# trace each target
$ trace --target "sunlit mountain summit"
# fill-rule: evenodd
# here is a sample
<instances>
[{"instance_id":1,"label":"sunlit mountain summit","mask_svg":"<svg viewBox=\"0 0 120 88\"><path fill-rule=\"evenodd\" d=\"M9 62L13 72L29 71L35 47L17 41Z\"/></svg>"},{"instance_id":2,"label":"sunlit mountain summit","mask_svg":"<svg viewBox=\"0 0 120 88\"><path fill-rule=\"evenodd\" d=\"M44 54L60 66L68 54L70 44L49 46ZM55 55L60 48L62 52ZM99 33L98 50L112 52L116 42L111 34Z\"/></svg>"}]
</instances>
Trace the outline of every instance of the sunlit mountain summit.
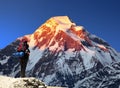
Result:
<instances>
[{"instance_id":1,"label":"sunlit mountain summit","mask_svg":"<svg viewBox=\"0 0 120 88\"><path fill-rule=\"evenodd\" d=\"M34 33L29 35L26 35L17 39L5 48L0 51L0 57L1 55L0 62L0 74L2 75L6 75L16 77L18 77L20 68L19 69L19 64L18 60L12 57L11 54L16 51L15 50L19 42L19 40L23 39L23 38L28 40L30 48L30 52L31 50L29 61L27 67L27 77L32 76L37 78L41 80L47 84L47 85L58 86L65 86L71 88L103 88L107 86L108 87L112 85L114 87L113 88L117 85L118 86L120 85L116 83L119 82L120 77L117 75L120 75L119 70L120 72L120 62L119 64L120 58L120 54L110 46L107 42L100 38L88 32L83 26L79 26L72 22L68 16L55 16L57 17L52 17L46 21L46 22L36 29Z\"/></svg>"}]
</instances>

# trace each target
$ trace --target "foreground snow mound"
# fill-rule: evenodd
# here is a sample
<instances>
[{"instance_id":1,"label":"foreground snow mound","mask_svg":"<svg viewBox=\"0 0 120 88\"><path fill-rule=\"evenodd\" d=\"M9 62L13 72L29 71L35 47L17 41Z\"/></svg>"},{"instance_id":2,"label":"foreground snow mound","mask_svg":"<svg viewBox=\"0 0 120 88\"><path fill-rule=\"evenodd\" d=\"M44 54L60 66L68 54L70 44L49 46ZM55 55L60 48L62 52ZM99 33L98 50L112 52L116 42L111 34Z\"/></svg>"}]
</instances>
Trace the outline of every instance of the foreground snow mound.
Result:
<instances>
[{"instance_id":1,"label":"foreground snow mound","mask_svg":"<svg viewBox=\"0 0 120 88\"><path fill-rule=\"evenodd\" d=\"M13 78L2 76L0 76L0 88L47 88L44 83L37 79L32 77L28 78Z\"/></svg>"}]
</instances>

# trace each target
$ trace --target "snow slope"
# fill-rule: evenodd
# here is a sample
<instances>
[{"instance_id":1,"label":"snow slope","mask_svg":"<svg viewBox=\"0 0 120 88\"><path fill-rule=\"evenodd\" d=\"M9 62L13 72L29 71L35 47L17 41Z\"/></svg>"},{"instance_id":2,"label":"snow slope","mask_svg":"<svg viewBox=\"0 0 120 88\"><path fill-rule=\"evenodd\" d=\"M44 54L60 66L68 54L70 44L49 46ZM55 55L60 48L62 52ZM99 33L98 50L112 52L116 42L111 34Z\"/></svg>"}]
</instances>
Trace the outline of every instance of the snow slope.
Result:
<instances>
[{"instance_id":1,"label":"snow slope","mask_svg":"<svg viewBox=\"0 0 120 88\"><path fill-rule=\"evenodd\" d=\"M41 81L31 77L29 78L13 78L5 76L0 76L0 88L47 88L45 84L41 82Z\"/></svg>"}]
</instances>

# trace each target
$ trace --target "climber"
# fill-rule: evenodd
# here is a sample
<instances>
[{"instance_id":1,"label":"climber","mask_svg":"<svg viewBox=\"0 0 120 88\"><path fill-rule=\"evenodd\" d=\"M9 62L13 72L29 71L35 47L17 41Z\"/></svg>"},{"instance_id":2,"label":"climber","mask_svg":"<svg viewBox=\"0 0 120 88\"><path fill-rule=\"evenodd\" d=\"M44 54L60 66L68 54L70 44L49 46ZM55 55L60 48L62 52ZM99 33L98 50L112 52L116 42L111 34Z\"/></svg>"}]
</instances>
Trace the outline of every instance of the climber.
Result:
<instances>
[{"instance_id":1,"label":"climber","mask_svg":"<svg viewBox=\"0 0 120 88\"><path fill-rule=\"evenodd\" d=\"M25 77L25 73L27 64L29 57L30 52L29 47L29 45L28 45L26 40L22 40L21 42L20 40L20 43L17 49L17 52L20 52L22 56L18 58L20 58L20 64L21 68L20 75L21 77Z\"/></svg>"}]
</instances>

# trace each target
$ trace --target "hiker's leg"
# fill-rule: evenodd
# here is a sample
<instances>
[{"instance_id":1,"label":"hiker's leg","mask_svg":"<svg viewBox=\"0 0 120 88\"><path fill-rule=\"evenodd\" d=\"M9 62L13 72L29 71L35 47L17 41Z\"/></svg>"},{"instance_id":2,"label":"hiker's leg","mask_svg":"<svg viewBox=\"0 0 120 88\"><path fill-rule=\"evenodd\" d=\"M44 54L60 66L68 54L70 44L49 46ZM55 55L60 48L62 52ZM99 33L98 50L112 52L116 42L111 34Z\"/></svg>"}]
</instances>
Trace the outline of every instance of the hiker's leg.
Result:
<instances>
[{"instance_id":1,"label":"hiker's leg","mask_svg":"<svg viewBox=\"0 0 120 88\"><path fill-rule=\"evenodd\" d=\"M24 58L22 58L20 59L21 69L20 76L23 77L25 77L25 63Z\"/></svg>"},{"instance_id":2,"label":"hiker's leg","mask_svg":"<svg viewBox=\"0 0 120 88\"><path fill-rule=\"evenodd\" d=\"M28 56L26 56L23 58L22 58L21 62L22 60L21 69L21 77L25 77L26 68L28 60Z\"/></svg>"}]
</instances>

